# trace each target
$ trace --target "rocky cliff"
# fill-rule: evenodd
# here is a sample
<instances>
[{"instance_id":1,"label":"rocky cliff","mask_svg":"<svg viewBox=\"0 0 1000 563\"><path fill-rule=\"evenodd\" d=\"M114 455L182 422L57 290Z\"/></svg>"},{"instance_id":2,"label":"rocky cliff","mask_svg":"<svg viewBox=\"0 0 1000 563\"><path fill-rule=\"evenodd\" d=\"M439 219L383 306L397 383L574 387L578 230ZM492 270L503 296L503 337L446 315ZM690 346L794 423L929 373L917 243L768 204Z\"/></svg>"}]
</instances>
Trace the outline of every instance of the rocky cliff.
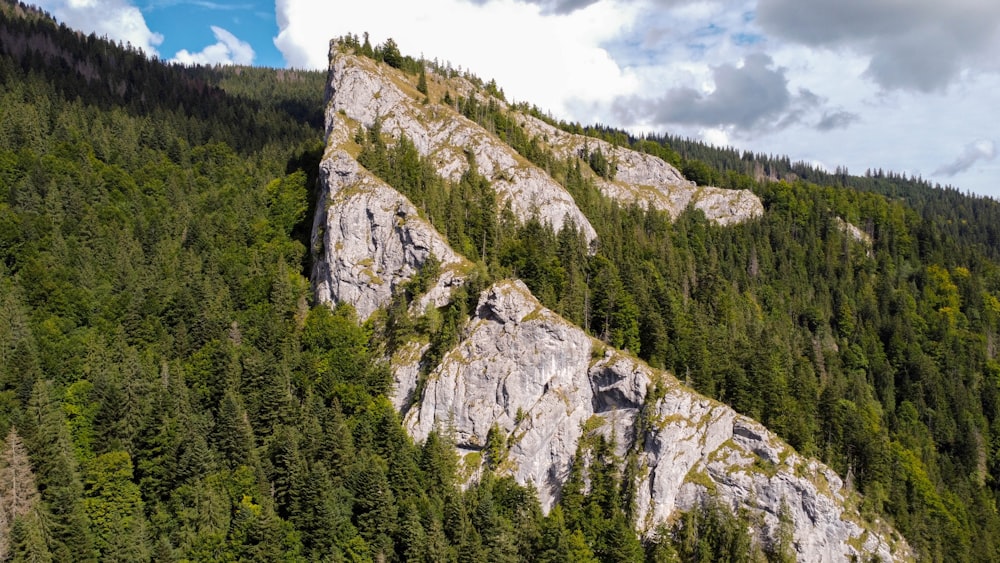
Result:
<instances>
[{"instance_id":1,"label":"rocky cliff","mask_svg":"<svg viewBox=\"0 0 1000 563\"><path fill-rule=\"evenodd\" d=\"M353 126L371 127L378 119L384 133L397 138L403 134L412 140L420 153L432 157L442 177L457 180L468 167L467 151L473 155L480 173L492 181L504 204L509 202L516 216L523 221L535 214L558 230L569 218L576 222L590 243L597 236L566 190L543 171L526 160L495 136L459 114L450 106L432 101L418 91L406 76L394 69L346 52L333 45L331 49L331 75L326 120L328 134L337 145L349 142ZM594 176L595 183L604 194L625 203L636 202L663 210L675 216L690 205L703 211L710 220L723 225L745 221L763 213L760 199L747 190L730 190L707 186L697 186L684 178L677 169L657 157L558 129L532 116L512 110L503 101L492 99L494 103L509 112L524 129L561 159L577 156L585 146L592 150L600 149L617 167L617 174L610 180ZM490 96L463 79L432 76L432 82L441 82L441 88L487 102Z\"/></svg>"},{"instance_id":2,"label":"rocky cliff","mask_svg":"<svg viewBox=\"0 0 1000 563\"><path fill-rule=\"evenodd\" d=\"M634 484L638 529L643 534L710 499L751 512L757 536L766 542L775 535L781 515L787 515L800 561L838 561L875 555L887 561L909 557L907 546L888 526L864 521L856 511L857 498L827 466L799 455L761 425L687 388L671 376L589 337L585 332L541 305L520 280L499 281L482 293L475 311L462 328L458 342L435 366L421 366L420 359L428 345L415 341L403 346L393 358L394 401L410 434L420 442L435 428L452 432L469 476L481 471L489 431L499 432L507 449L498 470L536 488L546 511L556 503L582 440L599 435L614 439L619 457L633 457L640 466ZM552 223L569 217L588 228L568 194L550 179L520 189L510 180L544 173L522 161L496 139L447 109L414 102L401 78L374 63L334 51L331 61L330 105L327 113L329 145L321 166L322 190L314 224L313 249L317 259L313 279L318 301L353 303L362 319L390 302L394 293L433 257L442 263L441 274L412 310L444 305L471 267L402 195L364 170L350 155L352 128L381 118L384 130L411 137L423 153L435 157L445 175L460 173L460 149L476 151L476 163L512 200L522 199L524 193L539 193L538 212ZM683 181L672 168L638 153L614 152L622 179L610 185L636 190L631 181ZM741 195L723 194L736 200L714 220L723 223L752 216L759 205Z\"/></svg>"},{"instance_id":3,"label":"rocky cliff","mask_svg":"<svg viewBox=\"0 0 1000 563\"><path fill-rule=\"evenodd\" d=\"M610 349L540 305L521 281L504 281L485 291L461 343L429 374L422 393L405 414L405 426L415 439L424 440L433 428L450 429L466 462L479 466L490 428L500 429L510 449L501 470L511 473L521 484L534 485L546 510L556 502L582 438L590 432L614 438L620 456L634 454L640 465L635 499L639 531L648 534L678 511L696 508L711 497L733 508L745 508L759 516L763 538L774 536L783 510L792 523L795 549L802 561L840 561L872 554L890 561L906 554L905 545L888 530L865 522L848 506L854 501L835 472L814 460L803 458L765 428L724 405L692 392L667 373L656 371L630 356ZM417 386L415 373L408 380L396 381L403 395Z\"/></svg>"},{"instance_id":4,"label":"rocky cliff","mask_svg":"<svg viewBox=\"0 0 1000 563\"><path fill-rule=\"evenodd\" d=\"M707 186L698 186L693 182L685 179L678 170L658 157L617 146L604 141L563 131L531 115L518 114L517 118L523 127L534 136L541 139L557 155L562 158L577 156L583 151L601 151L607 160L615 166L616 172L611 180L594 175L593 179L600 190L607 196L626 203L637 202L644 207L650 205L675 217L689 205L704 212L709 220L724 225L741 222L759 216L763 213L763 207L758 197L748 190L730 190Z\"/></svg>"},{"instance_id":5,"label":"rocky cliff","mask_svg":"<svg viewBox=\"0 0 1000 563\"><path fill-rule=\"evenodd\" d=\"M440 262L442 272L436 282L417 304L421 311L429 302L441 307L448 302L451 288L463 282L463 274L471 265L453 251L434 227L418 215L416 208L401 194L367 172L344 150L331 149L320 164L321 191L313 228L312 245L316 260L312 276L315 295L320 302L331 303L347 302L356 307L360 319L366 319L378 308L387 306L400 285L410 280L432 256Z\"/></svg>"},{"instance_id":6,"label":"rocky cliff","mask_svg":"<svg viewBox=\"0 0 1000 563\"><path fill-rule=\"evenodd\" d=\"M383 133L396 138L405 135L413 141L419 153L432 159L442 177L457 181L469 166L468 152L472 155L480 174L489 179L500 197L500 205L509 204L516 217L524 222L535 215L558 231L569 220L574 221L589 242L596 240L596 233L571 196L561 185L497 138L447 105L423 101L425 97L397 70L365 58L342 52L334 44L331 48L331 62L326 119L328 143L337 146L348 145L355 126L371 127L379 120Z\"/></svg>"}]
</instances>

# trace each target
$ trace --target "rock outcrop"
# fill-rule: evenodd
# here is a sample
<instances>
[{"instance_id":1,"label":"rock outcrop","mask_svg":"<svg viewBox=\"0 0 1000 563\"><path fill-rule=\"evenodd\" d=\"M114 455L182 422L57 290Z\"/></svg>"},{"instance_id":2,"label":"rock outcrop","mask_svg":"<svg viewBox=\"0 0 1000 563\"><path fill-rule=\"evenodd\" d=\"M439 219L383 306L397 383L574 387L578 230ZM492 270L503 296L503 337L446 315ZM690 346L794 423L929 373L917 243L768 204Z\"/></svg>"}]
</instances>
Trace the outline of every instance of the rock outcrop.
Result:
<instances>
[{"instance_id":1,"label":"rock outcrop","mask_svg":"<svg viewBox=\"0 0 1000 563\"><path fill-rule=\"evenodd\" d=\"M692 392L667 373L656 371L633 358L609 349L539 304L521 281L505 281L485 291L462 341L430 375L406 415L404 425L416 440L424 440L433 429L450 429L465 460L477 467L491 427L502 431L510 447L501 470L511 474L522 484L535 486L545 510L555 503L581 440L588 431L614 437L621 456L632 451L640 463L636 502L639 531L648 534L678 511L695 508L710 497L734 508L742 507L759 516L763 537L774 537L783 510L792 523L795 549L802 561L841 561L874 554L888 561L907 555L905 543L890 541L891 531L865 523L846 507L849 495L838 475L817 461L803 458L762 426L719 403ZM410 389L416 381L398 382Z\"/></svg>"},{"instance_id":2,"label":"rock outcrop","mask_svg":"<svg viewBox=\"0 0 1000 563\"><path fill-rule=\"evenodd\" d=\"M330 79L326 115L328 144L336 146L348 143L352 133L350 125L370 127L378 121L383 132L395 138L406 135L422 155L431 158L441 176L456 181L468 168L471 153L480 174L489 179L499 196L499 205L509 204L516 217L525 222L534 215L557 231L571 219L591 244L596 238L596 233L569 193L546 173L520 156L509 146L448 106L436 103L423 103L423 96L410 85L399 71L365 58L342 52L335 45L331 47Z\"/></svg>"},{"instance_id":3,"label":"rock outcrop","mask_svg":"<svg viewBox=\"0 0 1000 563\"><path fill-rule=\"evenodd\" d=\"M536 489L546 511L556 503L582 440L599 435L614 439L619 457L631 456L640 464L634 485L637 526L643 534L710 499L753 513L755 533L765 541L775 536L782 514L790 520L800 561L837 561L873 555L889 560L909 558L908 548L889 528L863 521L853 507L856 497L833 471L818 462L800 456L761 425L683 386L672 376L602 344L540 304L521 281L503 281L482 292L475 313L462 330L458 344L435 366L420 365L429 345L419 340L403 344L392 357L395 405L412 437L421 442L435 429L451 431L469 475L478 475L489 432L501 432L508 449L499 470ZM445 305L473 266L456 253L405 197L361 167L350 153L354 128L380 120L384 129L410 137L423 153L435 158L445 175L461 174L465 149L474 152L476 165L519 206L537 196L538 214L555 225L571 219L592 236L593 231L563 189L540 175L537 184L524 180L542 174L477 126L444 107L418 105L398 76L370 61L335 52L332 59L327 152L320 166L321 193L313 223L314 287L319 302L353 304L362 320L389 304L399 287L412 279L434 256L441 270L410 311ZM672 213L693 201L719 212L712 218L721 223L753 217L760 202L751 196L720 193L718 203L702 187L682 196L662 186L684 180L662 160L608 146L604 148L618 160L620 179L607 184L633 193L649 188Z\"/></svg>"},{"instance_id":4,"label":"rock outcrop","mask_svg":"<svg viewBox=\"0 0 1000 563\"><path fill-rule=\"evenodd\" d=\"M693 182L685 179L679 171L670 164L655 156L617 146L602 140L566 132L530 115L518 114L519 123L532 135L542 140L560 158L574 157L584 150L593 151L600 150L607 160L615 164L617 171L612 180L594 176L595 183L606 196L627 203L637 202L644 207L650 205L675 217L689 205L704 212L708 219L718 224L727 225L745 221L761 215L763 211L762 203L756 195L746 190L730 190L707 186L698 186Z\"/></svg>"},{"instance_id":5,"label":"rock outcrop","mask_svg":"<svg viewBox=\"0 0 1000 563\"><path fill-rule=\"evenodd\" d=\"M856 242L861 244L869 248L873 245L873 239L869 234L853 224L839 217L834 217L834 225Z\"/></svg>"},{"instance_id":6,"label":"rock outcrop","mask_svg":"<svg viewBox=\"0 0 1000 563\"><path fill-rule=\"evenodd\" d=\"M320 166L320 183L322 187L313 226L312 245L316 259L312 279L317 300L324 303L348 302L356 308L359 318L366 319L377 309L388 305L398 287L412 278L433 255L440 263L441 273L436 282L416 305L421 311L429 302L441 307L449 301L451 288L464 282L463 274L471 265L453 251L442 236L427 221L420 217L415 207L401 194L365 170L346 152L335 149L327 153Z\"/></svg>"}]
</instances>

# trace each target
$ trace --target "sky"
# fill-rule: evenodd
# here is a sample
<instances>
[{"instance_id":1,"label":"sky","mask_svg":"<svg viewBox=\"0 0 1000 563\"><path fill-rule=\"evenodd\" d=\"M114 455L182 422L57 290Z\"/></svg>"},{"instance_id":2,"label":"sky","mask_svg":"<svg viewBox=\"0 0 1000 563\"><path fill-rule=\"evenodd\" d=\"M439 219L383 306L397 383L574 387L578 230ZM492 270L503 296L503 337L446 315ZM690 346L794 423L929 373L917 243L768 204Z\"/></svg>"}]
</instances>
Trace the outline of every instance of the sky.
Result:
<instances>
[{"instance_id":1,"label":"sky","mask_svg":"<svg viewBox=\"0 0 1000 563\"><path fill-rule=\"evenodd\" d=\"M790 157L832 170L841 165L857 175L879 167L1000 199L1000 2L994 0L586 0L38 0L34 2L68 26L129 43L160 59L190 64L250 64L260 66L326 69L329 38L367 31L375 44L392 36L404 54L438 60L497 82L509 100L530 102L559 119L619 127L637 133L669 133L724 146Z\"/></svg>"}]
</instances>

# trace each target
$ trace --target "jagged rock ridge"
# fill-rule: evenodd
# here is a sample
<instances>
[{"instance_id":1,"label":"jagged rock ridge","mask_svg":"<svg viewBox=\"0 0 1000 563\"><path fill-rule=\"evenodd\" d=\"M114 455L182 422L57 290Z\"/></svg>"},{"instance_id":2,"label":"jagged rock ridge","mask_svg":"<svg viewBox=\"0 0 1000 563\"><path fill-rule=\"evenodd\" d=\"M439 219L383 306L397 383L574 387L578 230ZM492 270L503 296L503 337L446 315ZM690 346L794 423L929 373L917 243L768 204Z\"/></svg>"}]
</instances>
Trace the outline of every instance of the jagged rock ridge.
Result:
<instances>
[{"instance_id":1,"label":"jagged rock ridge","mask_svg":"<svg viewBox=\"0 0 1000 563\"><path fill-rule=\"evenodd\" d=\"M758 197L748 190L733 190L707 186L698 186L693 182L685 179L675 167L655 156L617 146L602 140L563 131L531 115L518 114L519 123L533 135L544 140L557 156L564 158L576 156L583 150L593 151L600 150L604 156L616 166L616 174L612 180L594 176L597 187L607 196L626 203L636 202L643 206L650 205L675 217L689 205L704 212L708 219L718 224L727 225L744 221L763 215L763 206Z\"/></svg>"},{"instance_id":2,"label":"jagged rock ridge","mask_svg":"<svg viewBox=\"0 0 1000 563\"><path fill-rule=\"evenodd\" d=\"M449 429L474 476L491 427L504 432L510 448L502 468L523 484L535 486L546 510L556 502L581 438L588 432L615 438L619 455L634 454L641 465L636 484L637 527L643 534L711 497L759 515L756 534L773 538L783 506L792 521L795 548L801 561L839 561L855 556L906 559L910 555L905 543L888 527L864 522L851 506L853 495L831 469L801 456L759 424L682 386L675 378L593 340L580 329L541 305L521 281L504 281L486 290L456 345L418 386L421 354L427 345L411 342L394 357L394 403L404 416L404 425L416 440L423 440L434 428ZM328 112L329 147L321 166L322 193L314 223L313 248L317 256L313 282L320 302L353 303L362 319L389 303L396 287L410 279L432 255L442 262L442 274L418 304L444 305L469 266L402 195L364 170L348 153L353 126L381 116L381 100L401 95L401 85L371 79L371 63L332 54L330 101ZM405 133L417 143L424 142L403 127L420 119L397 114L382 125ZM476 127L453 112L438 122L436 131L454 131L448 123L459 121L462 129ZM347 72L351 66L368 69L358 73ZM335 103L352 98L349 108ZM505 174L499 167L486 176Z\"/></svg>"},{"instance_id":3,"label":"jagged rock ridge","mask_svg":"<svg viewBox=\"0 0 1000 563\"><path fill-rule=\"evenodd\" d=\"M431 158L442 177L457 181L468 168L467 150L473 155L479 173L491 181L499 196L501 205L509 204L516 217L525 221L536 215L557 231L569 220L573 220L590 244L596 239L596 233L569 193L547 174L523 158L507 145L448 106L434 103L422 104L422 96L394 69L365 58L341 52L335 43L331 48L329 99L326 116L328 144L335 146L348 145L356 125L370 127L379 121L383 132L396 138L406 134L421 154Z\"/></svg>"},{"instance_id":4,"label":"jagged rock ridge","mask_svg":"<svg viewBox=\"0 0 1000 563\"><path fill-rule=\"evenodd\" d=\"M557 230L571 217L591 243L597 235L567 192L544 172L522 158L507 145L446 105L432 102L414 88L399 71L343 51L335 43L331 47L330 102L327 107L328 134L334 143L348 142L352 133L347 121L369 127L379 119L384 132L398 138L403 133L412 140L420 153L433 159L443 177L455 180L468 168L466 150L473 154L480 173L491 180L498 192L522 221L536 213ZM613 145L604 141L562 131L532 116L511 110L504 101L493 98L492 102L512 113L521 126L561 158L575 157L585 145L601 151L617 164L617 173L613 181L594 176L597 187L606 195L625 203L636 202L663 210L675 217L689 205L703 211L709 220L721 224L742 222L763 214L763 207L758 197L748 190L731 190L697 185L685 179L678 170L658 157ZM460 78L446 80L435 75L434 79L467 96L478 96L485 104L487 94L475 91L471 84Z\"/></svg>"},{"instance_id":5,"label":"jagged rock ridge","mask_svg":"<svg viewBox=\"0 0 1000 563\"><path fill-rule=\"evenodd\" d=\"M520 483L536 487L545 510L556 502L585 429L615 438L621 457L630 451L637 454L641 470L635 490L639 532L648 534L678 511L697 508L710 496L733 508L745 507L761 516L763 536L774 535L784 506L793 525L795 546L801 561L838 561L871 553L889 561L907 553L903 542L890 540L891 530L877 530L845 507L849 494L838 475L817 461L803 458L761 425L735 412L729 407L686 389L674 378L620 352L610 350L538 303L521 281L505 281L485 291L461 342L430 375L422 393L405 414L404 425L416 440L423 440L435 428L452 430L458 449L477 465L491 427L500 428L511 445L505 467ZM412 380L397 381L403 394L417 384ZM639 435L639 418L644 411L649 429Z\"/></svg>"}]
</instances>

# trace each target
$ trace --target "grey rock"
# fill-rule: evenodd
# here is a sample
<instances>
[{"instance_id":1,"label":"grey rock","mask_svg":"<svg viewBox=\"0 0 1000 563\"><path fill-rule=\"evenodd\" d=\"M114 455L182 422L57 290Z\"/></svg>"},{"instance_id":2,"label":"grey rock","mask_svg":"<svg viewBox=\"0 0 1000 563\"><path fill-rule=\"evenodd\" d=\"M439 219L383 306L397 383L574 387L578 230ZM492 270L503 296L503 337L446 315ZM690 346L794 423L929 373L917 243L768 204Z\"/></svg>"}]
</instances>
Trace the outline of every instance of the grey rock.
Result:
<instances>
[{"instance_id":1,"label":"grey rock","mask_svg":"<svg viewBox=\"0 0 1000 563\"><path fill-rule=\"evenodd\" d=\"M316 259L312 278L316 299L323 303L347 302L354 306L360 319L365 320L377 309L388 305L398 287L411 279L432 255L441 262L441 275L416 306L422 308L429 304L441 306L449 302L451 289L465 282L463 274L470 266L466 260L455 253L437 231L419 215L415 207L402 195L366 171L343 150L333 150L322 160L320 167L321 194L314 221L312 245Z\"/></svg>"},{"instance_id":2,"label":"grey rock","mask_svg":"<svg viewBox=\"0 0 1000 563\"><path fill-rule=\"evenodd\" d=\"M760 216L763 212L762 202L752 193L746 190L730 190L707 186L696 186L694 182L685 179L681 173L670 164L655 156L616 146L602 140L566 132L530 115L518 114L518 119L528 132L550 147L557 156L564 158L577 156L584 148L591 151L599 149L609 161L616 164L617 172L612 181L594 175L594 180L599 189L607 196L626 203L636 202L643 206L650 205L675 217L689 205L704 212L708 219L718 224L725 225L741 222Z\"/></svg>"},{"instance_id":3,"label":"grey rock","mask_svg":"<svg viewBox=\"0 0 1000 563\"><path fill-rule=\"evenodd\" d=\"M478 451L485 445L488 431L495 424L506 433L517 436L510 453L514 473L520 483L537 486L544 508L550 508L575 452L582 424L593 412L591 403L593 393L589 380L578 375L586 372L590 359L592 342L584 333L538 304L521 281L498 283L484 294L463 340L430 375L424 392L407 414L404 424L416 440L424 440L431 430L452 428L457 447L469 451Z\"/></svg>"},{"instance_id":4,"label":"grey rock","mask_svg":"<svg viewBox=\"0 0 1000 563\"><path fill-rule=\"evenodd\" d=\"M391 399L393 405L398 412L405 415L414 402L421 368L421 360L425 352L430 348L430 344L418 341L411 341L404 344L389 360L393 377L393 391Z\"/></svg>"},{"instance_id":5,"label":"grey rock","mask_svg":"<svg viewBox=\"0 0 1000 563\"><path fill-rule=\"evenodd\" d=\"M834 222L837 228L838 228L856 242L861 244L867 247L871 247L873 243L872 237L869 234L853 224L848 222L840 217L835 217Z\"/></svg>"},{"instance_id":6,"label":"grey rock","mask_svg":"<svg viewBox=\"0 0 1000 563\"><path fill-rule=\"evenodd\" d=\"M399 71L362 57L344 53L335 48L331 52L326 119L328 146L341 146L350 139L351 129L359 125L370 127L380 121L383 133L395 138L405 135L412 141L420 154L430 158L443 178L457 181L470 165L467 153L473 155L479 173L490 180L499 197L500 208L509 203L514 215L524 222L535 216L558 232L571 219L591 244L596 238L595 231L567 191L543 171L527 161L499 139L448 106L436 103L423 103L423 98Z\"/></svg>"},{"instance_id":7,"label":"grey rock","mask_svg":"<svg viewBox=\"0 0 1000 563\"><path fill-rule=\"evenodd\" d=\"M420 366L427 343L408 342L389 359L394 375L393 402L414 440L423 441L434 428L451 433L466 466L462 474L475 481L483 472L482 450L493 427L504 435L509 448L497 471L535 488L545 511L557 502L582 438L599 434L614 440L618 456L634 455L640 466L635 482L637 529L647 535L683 511L697 508L709 500L751 511L758 541L772 541L784 516L791 522L797 556L804 561L838 561L875 554L887 561L913 558L904 541L884 523L863 521L856 509L857 497L830 468L800 455L758 423L685 387L676 378L602 344L540 304L520 280L498 282L481 294L476 311L462 331L459 343L435 366ZM432 255L441 261L441 274L412 310L444 305L473 266L455 253L406 198L361 167L350 154L352 133L359 123L370 124L379 118L386 133L409 136L421 152L435 159L442 174L454 178L461 174L470 150L481 173L490 178L523 219L535 212L557 227L572 218L592 239L592 230L564 190L485 131L443 106L419 104L405 81L389 69L350 55L336 54L331 59L330 102L327 115L328 150L320 169L321 194L315 217L312 244L316 258L312 284L319 302L353 304L362 320L389 304L396 289L416 275ZM675 214L689 204L700 205L719 223L748 220L760 213L760 203L752 194L692 186L663 160L608 146L602 149L619 163L619 179L601 185L607 194L620 189L619 199L643 200ZM549 130L549 144L571 146L577 139L562 140Z\"/></svg>"},{"instance_id":8,"label":"grey rock","mask_svg":"<svg viewBox=\"0 0 1000 563\"><path fill-rule=\"evenodd\" d=\"M791 522L798 557L805 561L842 561L855 555L876 554L886 560L906 559L910 554L903 541L890 541L892 530L868 523L846 507L848 493L835 473L816 461L800 456L763 426L683 386L675 378L596 341L537 302L522 281L504 281L485 291L459 345L431 372L421 397L416 397L403 422L416 441L424 440L433 429L451 430L473 476L481 472L481 452L492 427L505 433L510 448L499 471L537 489L544 510L550 509L557 500L585 431L615 438L619 455L634 452L642 467L636 484L637 523L640 533L649 534L680 511L695 509L711 498L734 509L743 506L759 516L761 541L773 541L783 510Z\"/></svg>"}]
</instances>

